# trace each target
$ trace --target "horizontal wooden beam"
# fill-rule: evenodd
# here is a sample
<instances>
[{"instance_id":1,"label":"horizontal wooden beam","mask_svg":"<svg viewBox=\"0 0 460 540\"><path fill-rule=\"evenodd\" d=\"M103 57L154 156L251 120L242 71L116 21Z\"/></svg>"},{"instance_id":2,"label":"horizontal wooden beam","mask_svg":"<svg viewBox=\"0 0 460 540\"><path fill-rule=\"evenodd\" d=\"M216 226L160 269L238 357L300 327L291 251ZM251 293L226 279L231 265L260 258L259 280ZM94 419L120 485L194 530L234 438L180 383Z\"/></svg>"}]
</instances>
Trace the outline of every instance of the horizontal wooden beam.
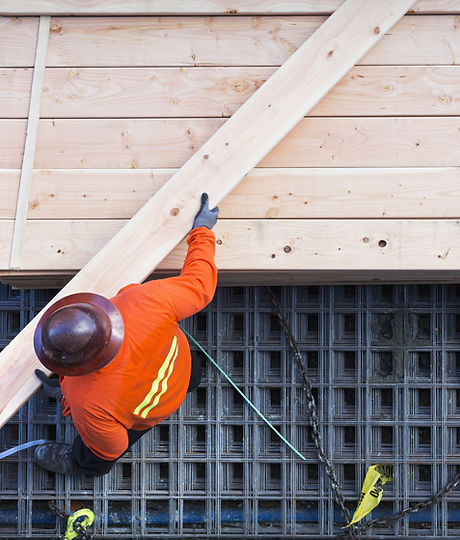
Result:
<instances>
[{"instance_id":1,"label":"horizontal wooden beam","mask_svg":"<svg viewBox=\"0 0 460 540\"><path fill-rule=\"evenodd\" d=\"M291 17L269 16L260 18L246 17L186 17L179 19L175 17L142 17L128 18L106 17L60 17L52 19L47 67L181 66L242 65L279 66L324 22L325 16L295 16ZM450 15L416 16L405 16L374 48L359 61L360 65L384 64L389 65L414 65L459 64L460 44L457 38L457 23L455 17ZM33 55L29 55L29 63L24 64L25 60L21 52L27 49L27 44L19 43L20 52L15 52L14 47L24 37L27 42L31 29L35 27L32 20L4 18L0 29L0 50L7 46L5 53L0 55L0 66L16 66L33 65Z\"/></svg>"},{"instance_id":2,"label":"horizontal wooden beam","mask_svg":"<svg viewBox=\"0 0 460 540\"><path fill-rule=\"evenodd\" d=\"M46 72L40 118L119 118L121 110L123 118L146 117L230 117L273 73L276 67L223 67L195 68L48 68ZM339 116L460 115L460 91L458 85L460 66L362 66L353 68L307 116ZM2 68L0 72L0 118L26 118L31 79L31 69Z\"/></svg>"},{"instance_id":3,"label":"horizontal wooden beam","mask_svg":"<svg viewBox=\"0 0 460 540\"><path fill-rule=\"evenodd\" d=\"M292 128L385 33L413 4L413 0L389 0L384 3L361 0L348 0L309 40L293 54L285 64L225 123L181 169L104 247L54 299L77 291L90 290L110 297L125 284L144 280L188 232L199 207L200 194L204 191L209 193L211 206L224 198L241 180ZM38 361L32 349L32 338L40 313L0 354L0 427L7 421L38 387L38 382L33 373Z\"/></svg>"},{"instance_id":4,"label":"horizontal wooden beam","mask_svg":"<svg viewBox=\"0 0 460 540\"><path fill-rule=\"evenodd\" d=\"M324 22L325 16L294 16L287 18L274 15L255 19L251 17L217 17L212 19L200 17L169 18L141 17L132 18L102 17L52 18L47 67L63 67L208 66L279 66ZM359 61L358 65L417 65L456 64L460 62L460 44L457 38L457 22L453 15L413 16L405 16L374 48ZM34 62L34 49L38 26L38 18L22 17L0 17L0 67L32 67Z\"/></svg>"},{"instance_id":5,"label":"horizontal wooden beam","mask_svg":"<svg viewBox=\"0 0 460 540\"><path fill-rule=\"evenodd\" d=\"M301 220L269 220L221 219L216 227L217 246L216 263L220 269L244 271L255 270L265 271L276 270L406 270L451 270L460 269L460 241L458 219L432 220L340 220ZM28 222L23 254L23 270L75 270L83 267L124 225L123 220L33 220ZM160 270L177 271L182 266L187 246L185 240L157 266ZM0 268L7 269L5 265L0 261Z\"/></svg>"},{"instance_id":6,"label":"horizontal wooden beam","mask_svg":"<svg viewBox=\"0 0 460 540\"><path fill-rule=\"evenodd\" d=\"M261 15L269 13L292 14L331 14L343 4L344 0L235 0L231 2L223 0L205 0L185 2L181 0L84 0L27 0L0 0L0 13L11 15L55 14L66 15L141 15L156 14L160 15L177 14L198 14L218 15L257 14ZM414 13L460 13L460 0L418 0L410 11Z\"/></svg>"},{"instance_id":7,"label":"horizontal wooden beam","mask_svg":"<svg viewBox=\"0 0 460 540\"><path fill-rule=\"evenodd\" d=\"M404 167L457 166L460 162L460 117L386 117L330 118L304 118L275 148L259 165L269 167ZM40 120L35 164L37 168L174 168L182 166L207 139L229 120L212 119L138 119ZM25 120L0 120L0 161L5 168L20 168Z\"/></svg>"},{"instance_id":8,"label":"horizontal wooden beam","mask_svg":"<svg viewBox=\"0 0 460 540\"><path fill-rule=\"evenodd\" d=\"M458 284L458 270L420 270L416 271L408 269L381 271L376 270L330 271L325 270L283 271L251 271L247 272L233 271L219 271L218 286L275 285L332 285L350 284L354 285L363 283L368 284L403 283L407 284L432 283L451 283ZM35 272L0 272L0 282L16 289L59 289L63 287L74 277L75 273L49 273L45 275ZM160 279L177 275L177 272L157 271L151 275L149 279Z\"/></svg>"},{"instance_id":9,"label":"horizontal wooden beam","mask_svg":"<svg viewBox=\"0 0 460 540\"><path fill-rule=\"evenodd\" d=\"M460 167L401 168L379 168L262 168L254 169L219 205L221 218L251 219L278 218L292 219L347 218L457 218L460 214ZM28 215L30 219L129 219L172 177L177 169L143 170L53 170L34 170ZM0 218L13 218L19 171L0 171Z\"/></svg>"}]
</instances>

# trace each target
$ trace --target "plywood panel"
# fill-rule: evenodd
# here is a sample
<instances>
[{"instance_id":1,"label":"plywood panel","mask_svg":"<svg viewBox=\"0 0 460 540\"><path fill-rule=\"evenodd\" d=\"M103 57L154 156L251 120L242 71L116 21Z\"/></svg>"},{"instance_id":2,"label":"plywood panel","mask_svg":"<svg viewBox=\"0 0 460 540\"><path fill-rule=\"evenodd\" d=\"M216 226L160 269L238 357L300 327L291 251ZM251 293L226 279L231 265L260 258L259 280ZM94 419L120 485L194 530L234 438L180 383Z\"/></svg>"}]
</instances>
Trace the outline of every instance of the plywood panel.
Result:
<instances>
[{"instance_id":1,"label":"plywood panel","mask_svg":"<svg viewBox=\"0 0 460 540\"><path fill-rule=\"evenodd\" d=\"M46 14L91 14L95 15L110 14L252 14L279 13L292 14L299 13L304 14L315 13L330 14L343 4L343 0L288 0L231 0L201 0L197 3L183 0L86 0L82 2L78 0L20 0L0 0L0 12L17 15ZM416 13L460 13L460 2L456 0L419 0L410 11Z\"/></svg>"},{"instance_id":2,"label":"plywood panel","mask_svg":"<svg viewBox=\"0 0 460 540\"><path fill-rule=\"evenodd\" d=\"M152 17L115 18L111 17L53 18L47 66L144 66L247 65L280 65L324 22L325 16L272 17L218 17L214 18L192 17L181 18L169 17L156 18ZM405 16L358 64L454 64L460 62L460 42L458 38L457 23L454 16Z\"/></svg>"},{"instance_id":3,"label":"plywood panel","mask_svg":"<svg viewBox=\"0 0 460 540\"><path fill-rule=\"evenodd\" d=\"M47 68L41 111L42 118L149 117L229 117L274 73L275 67L217 67L209 68ZM460 66L363 66L353 68L309 114L310 116L448 115L460 114ZM30 72L26 70L0 69L0 118L26 118L30 86Z\"/></svg>"},{"instance_id":4,"label":"plywood panel","mask_svg":"<svg viewBox=\"0 0 460 540\"><path fill-rule=\"evenodd\" d=\"M454 218L460 216L460 168L386 168L254 169L219 205L221 218L288 218L292 219L303 218ZM29 213L29 219L130 219L177 170L36 170L33 177ZM0 171L0 218L14 217L15 195L19 175L18 171Z\"/></svg>"},{"instance_id":5,"label":"plywood panel","mask_svg":"<svg viewBox=\"0 0 460 540\"><path fill-rule=\"evenodd\" d=\"M460 161L460 117L394 117L372 118L332 118L304 118L260 164L266 167L376 167L457 166ZM40 120L38 145L35 164L37 168L179 168L225 121L221 119L160 119L65 120ZM25 124L24 120L0 120L0 167L20 168Z\"/></svg>"},{"instance_id":6,"label":"plywood panel","mask_svg":"<svg viewBox=\"0 0 460 540\"><path fill-rule=\"evenodd\" d=\"M215 230L217 246L216 263L221 270L317 270L321 269L338 270L377 270L404 269L424 270L456 269L460 268L460 223L456 220L280 220L219 220ZM74 221L68 220L57 221L35 220L29 221L24 246L23 269L75 270L82 267L123 225L123 221L111 220ZM187 247L184 241L158 265L160 270L177 270L181 268Z\"/></svg>"},{"instance_id":7,"label":"plywood panel","mask_svg":"<svg viewBox=\"0 0 460 540\"><path fill-rule=\"evenodd\" d=\"M38 18L26 17L0 17L0 66L5 67L7 66L20 67L34 66L35 49L38 32Z\"/></svg>"}]
</instances>

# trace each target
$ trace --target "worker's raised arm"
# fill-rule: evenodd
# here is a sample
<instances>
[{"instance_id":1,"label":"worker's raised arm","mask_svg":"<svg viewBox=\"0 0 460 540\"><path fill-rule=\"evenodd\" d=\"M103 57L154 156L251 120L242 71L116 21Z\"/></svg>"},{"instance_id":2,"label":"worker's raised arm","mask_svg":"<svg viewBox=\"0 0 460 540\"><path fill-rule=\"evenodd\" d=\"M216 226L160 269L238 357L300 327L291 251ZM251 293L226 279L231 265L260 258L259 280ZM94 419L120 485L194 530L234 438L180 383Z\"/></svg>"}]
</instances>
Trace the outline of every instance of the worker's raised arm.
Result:
<instances>
[{"instance_id":1,"label":"worker's raised arm","mask_svg":"<svg viewBox=\"0 0 460 540\"><path fill-rule=\"evenodd\" d=\"M124 294L130 295L135 290L137 310L145 309L145 320L149 320L150 310L158 308L151 302L160 303L163 307L168 306L169 312L178 321L193 315L205 307L212 299L215 292L217 280L217 268L214 262L215 250L215 236L211 229L215 224L218 216L218 208L209 209L208 196L204 192L201 207L196 216L188 240L188 250L180 276L158 280L148 281L142 284L131 284L121 289L113 300L116 305L122 300Z\"/></svg>"},{"instance_id":2,"label":"worker's raised arm","mask_svg":"<svg viewBox=\"0 0 460 540\"><path fill-rule=\"evenodd\" d=\"M214 262L215 250L215 235L211 230L217 220L219 208L209 209L208 195L203 192L201 207L195 218L192 229L188 239L188 250L180 276L166 280L171 287L171 301L179 321L196 313L205 307L212 299L215 292L217 280L217 268Z\"/></svg>"}]
</instances>

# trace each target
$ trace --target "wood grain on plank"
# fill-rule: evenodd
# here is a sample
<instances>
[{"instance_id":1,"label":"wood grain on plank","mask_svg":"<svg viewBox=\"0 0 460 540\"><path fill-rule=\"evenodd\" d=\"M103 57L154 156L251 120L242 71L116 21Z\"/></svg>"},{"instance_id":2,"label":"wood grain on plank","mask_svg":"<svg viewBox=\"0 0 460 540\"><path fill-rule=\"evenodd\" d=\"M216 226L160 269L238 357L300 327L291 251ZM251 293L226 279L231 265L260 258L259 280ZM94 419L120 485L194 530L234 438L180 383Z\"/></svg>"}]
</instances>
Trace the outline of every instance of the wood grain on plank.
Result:
<instances>
[{"instance_id":1,"label":"wood grain on plank","mask_svg":"<svg viewBox=\"0 0 460 540\"><path fill-rule=\"evenodd\" d=\"M200 196L203 191L209 192L211 206L222 200L283 136L312 108L413 4L413 0L389 0L383 4L364 0L348 0L328 20L225 124L123 228L58 294L51 303L70 293L89 289L110 297L126 283L144 280L187 233L199 207ZM0 373L8 373L9 377L0 377L0 425L4 424L40 385L33 373L38 361L32 349L33 333L41 314L39 313L0 354ZM330 35L337 36L337 50L330 54ZM308 73L302 68L309 64Z\"/></svg>"},{"instance_id":2,"label":"wood grain on plank","mask_svg":"<svg viewBox=\"0 0 460 540\"><path fill-rule=\"evenodd\" d=\"M14 218L16 210L16 206L20 174L20 170L10 170L0 169L0 219L9 219Z\"/></svg>"},{"instance_id":3,"label":"wood grain on plank","mask_svg":"<svg viewBox=\"0 0 460 540\"><path fill-rule=\"evenodd\" d=\"M294 167L313 166L319 167L330 166L358 167L411 166L456 166L460 159L460 117L389 117L387 118L307 118L300 122L259 165L267 167L288 166Z\"/></svg>"},{"instance_id":4,"label":"wood grain on plank","mask_svg":"<svg viewBox=\"0 0 460 540\"><path fill-rule=\"evenodd\" d=\"M156 14L263 14L271 13L294 14L330 14L341 6L345 0L231 0L203 0L192 2L184 2L184 0L84 0L35 0L0 0L0 12L15 15L48 14L77 15L98 15L111 14L115 15ZM460 13L460 0L418 0L410 11L416 13Z\"/></svg>"},{"instance_id":5,"label":"wood grain on plank","mask_svg":"<svg viewBox=\"0 0 460 540\"><path fill-rule=\"evenodd\" d=\"M460 200L460 168L354 168L254 169L219 205L221 218L269 219L363 218L454 218L459 216ZM34 170L29 209L29 219L129 219L163 186L176 171L175 169L148 170ZM14 217L15 192L20 172L0 171L0 218Z\"/></svg>"},{"instance_id":6,"label":"wood grain on plank","mask_svg":"<svg viewBox=\"0 0 460 540\"><path fill-rule=\"evenodd\" d=\"M288 134L260 164L264 167L404 167L457 166L460 162L460 117L419 117L305 118ZM231 120L212 119L138 119L40 120L35 166L39 168L180 168L220 126ZM0 165L6 168L20 168L25 125L24 120L0 120Z\"/></svg>"},{"instance_id":7,"label":"wood grain on plank","mask_svg":"<svg viewBox=\"0 0 460 540\"><path fill-rule=\"evenodd\" d=\"M279 66L324 22L325 17L318 16L266 17L160 17L135 17L129 18L101 17L53 17L47 66L75 67L84 66L155 66L268 65ZM457 29L457 19L453 16L414 16L405 17L367 54L359 61L359 65L454 64L460 62L460 42ZM330 45L333 51L335 46L334 39Z\"/></svg>"},{"instance_id":8,"label":"wood grain on plank","mask_svg":"<svg viewBox=\"0 0 460 540\"><path fill-rule=\"evenodd\" d=\"M41 111L41 118L160 117L229 117L271 76L276 67L216 67L208 68L47 68ZM320 116L460 115L460 66L362 66L353 68L308 115ZM30 86L30 74L24 71L0 69L0 117L27 117L27 97Z\"/></svg>"},{"instance_id":9,"label":"wood grain on plank","mask_svg":"<svg viewBox=\"0 0 460 540\"><path fill-rule=\"evenodd\" d=\"M221 219L215 227L217 248L216 263L220 270L293 270L331 269L340 270L369 270L412 269L417 270L460 269L460 225L458 220L326 220L322 219L314 220L229 220ZM29 220L24 246L23 270L72 270L82 268L125 223L121 220ZM183 263L187 247L184 241L157 266L161 270L179 270Z\"/></svg>"},{"instance_id":10,"label":"wood grain on plank","mask_svg":"<svg viewBox=\"0 0 460 540\"><path fill-rule=\"evenodd\" d=\"M30 96L33 72L33 68L0 68L0 118L27 118Z\"/></svg>"},{"instance_id":11,"label":"wood grain on plank","mask_svg":"<svg viewBox=\"0 0 460 540\"><path fill-rule=\"evenodd\" d=\"M7 268L9 265L9 261L12 239L13 236L14 220L10 219L0 219L0 268Z\"/></svg>"},{"instance_id":12,"label":"wood grain on plank","mask_svg":"<svg viewBox=\"0 0 460 540\"><path fill-rule=\"evenodd\" d=\"M0 16L0 66L5 67L9 66L16 67L29 67L34 65L35 50L38 31L38 18L26 17L4 17Z\"/></svg>"}]
</instances>

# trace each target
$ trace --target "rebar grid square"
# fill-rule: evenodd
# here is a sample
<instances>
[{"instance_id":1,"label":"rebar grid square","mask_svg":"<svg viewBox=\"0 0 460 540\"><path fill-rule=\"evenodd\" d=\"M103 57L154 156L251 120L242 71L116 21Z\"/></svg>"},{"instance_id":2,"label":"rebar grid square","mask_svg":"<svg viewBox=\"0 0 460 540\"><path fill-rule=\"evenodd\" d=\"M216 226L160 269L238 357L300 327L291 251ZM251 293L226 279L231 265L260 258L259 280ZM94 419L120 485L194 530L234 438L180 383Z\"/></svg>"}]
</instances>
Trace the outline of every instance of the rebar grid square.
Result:
<instances>
[{"instance_id":1,"label":"rebar grid square","mask_svg":"<svg viewBox=\"0 0 460 540\"><path fill-rule=\"evenodd\" d=\"M46 504L51 499L68 512L84 505L93 508L96 514L94 532L101 537L115 538L272 537L326 538L340 532L343 524L339 509L333 502L325 468L317 458L307 412L307 401L301 378L278 320L272 312L268 291L262 287L220 287L208 309L182 323L274 425L308 460L302 461L260 419L224 377L208 362L203 362L202 384L170 419L152 429L116 465L109 475L94 479L87 477L66 478L39 469L32 462L33 449L9 457L0 463L0 537L25 537L50 538L63 529ZM354 512L367 467L380 462L394 464L395 480L385 485L383 501L370 517L381 517L430 496L455 476L460 448L460 285L423 285L405 285L275 287L275 293L298 341L313 387L320 429L327 453L332 460L350 512ZM0 432L0 450L34 439L45 438L71 442L76 432L69 418L62 418L55 402L36 394ZM369 535L387 538L424 537L439 538L460 536L460 496L455 490L447 500L395 523L372 528ZM0 286L0 346L4 346L52 297L52 291L16 291Z\"/></svg>"}]
</instances>

